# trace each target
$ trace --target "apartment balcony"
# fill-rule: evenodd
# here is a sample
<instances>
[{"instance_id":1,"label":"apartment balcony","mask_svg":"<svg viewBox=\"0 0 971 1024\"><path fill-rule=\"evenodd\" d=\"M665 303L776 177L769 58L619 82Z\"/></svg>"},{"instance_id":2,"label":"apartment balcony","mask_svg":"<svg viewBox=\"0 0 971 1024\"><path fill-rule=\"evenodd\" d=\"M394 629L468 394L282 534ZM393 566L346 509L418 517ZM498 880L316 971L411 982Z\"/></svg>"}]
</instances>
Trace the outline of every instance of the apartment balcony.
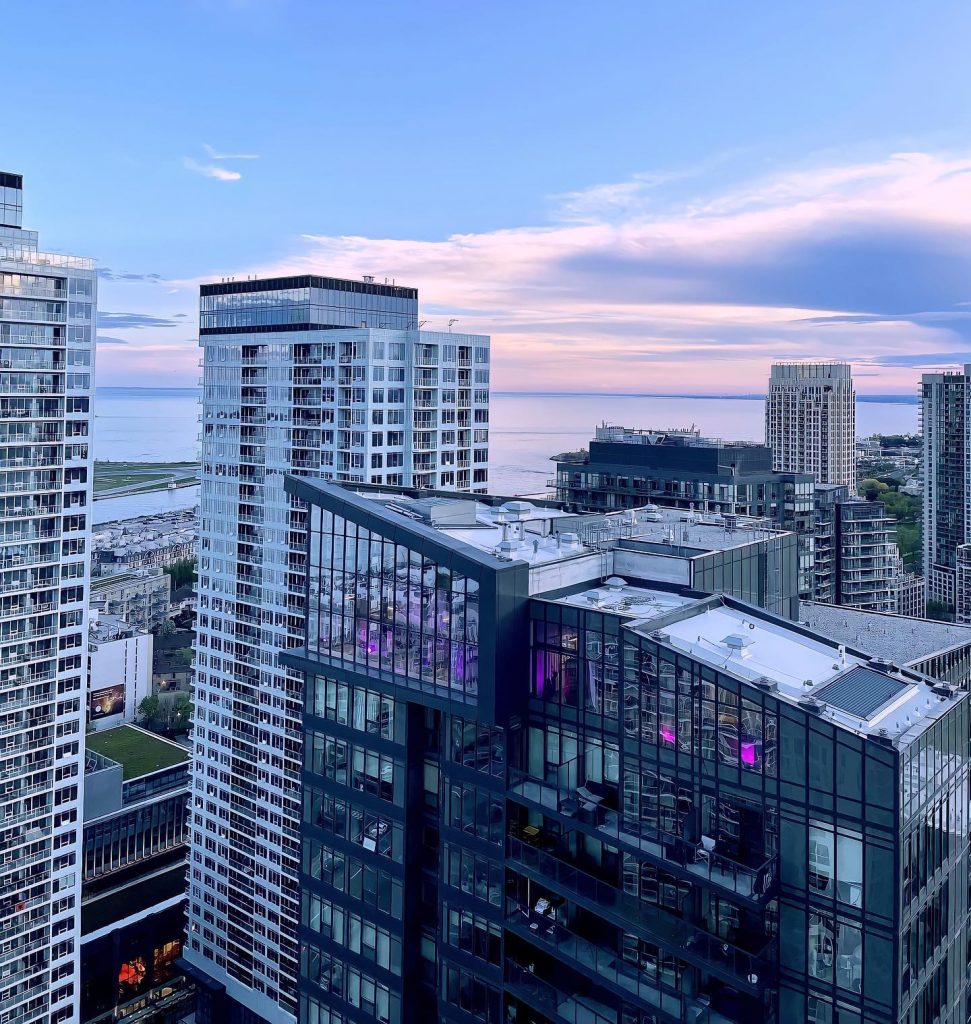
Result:
<instances>
[{"instance_id":1,"label":"apartment balcony","mask_svg":"<svg viewBox=\"0 0 971 1024\"><path fill-rule=\"evenodd\" d=\"M68 297L66 288L41 285L28 285L22 284L16 285L0 283L0 295L7 297L19 297L42 298L61 300L66 300Z\"/></svg>"},{"instance_id":2,"label":"apartment balcony","mask_svg":"<svg viewBox=\"0 0 971 1024\"><path fill-rule=\"evenodd\" d=\"M766 1017L759 1000L739 995L716 981L710 981L694 994L687 994L676 987L673 979L665 979L665 966L654 957L638 956L636 962L616 950L595 942L556 920L557 912L549 900L540 900L532 908L510 898L507 902L506 929L545 952L555 963L568 965L577 975L610 992L620 1001L629 1004L634 999L673 1024L689 1021L710 1024L745 1024L756 1019L768 1023L772 1018ZM615 1011L600 1002L597 1013L613 1021Z\"/></svg>"}]
</instances>

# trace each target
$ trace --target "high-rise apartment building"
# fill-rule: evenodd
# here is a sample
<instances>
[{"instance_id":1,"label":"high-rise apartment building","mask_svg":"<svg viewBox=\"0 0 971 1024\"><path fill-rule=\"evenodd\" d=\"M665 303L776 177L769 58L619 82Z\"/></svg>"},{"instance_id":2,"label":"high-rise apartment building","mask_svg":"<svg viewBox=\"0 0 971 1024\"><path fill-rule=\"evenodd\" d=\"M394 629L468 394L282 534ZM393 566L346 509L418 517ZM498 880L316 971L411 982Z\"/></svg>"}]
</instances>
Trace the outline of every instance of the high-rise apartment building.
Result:
<instances>
[{"instance_id":1,"label":"high-rise apartment building","mask_svg":"<svg viewBox=\"0 0 971 1024\"><path fill-rule=\"evenodd\" d=\"M283 491L285 473L386 485L485 489L488 463L489 339L483 336L419 331L416 290L402 286L308 276L203 285L200 315L204 386L192 822L187 963L211 985L225 986L234 1020L285 1023L296 1013L299 833L302 749L302 677L278 665L277 653L302 642L304 625L306 512Z\"/></svg>"},{"instance_id":2,"label":"high-rise apartment building","mask_svg":"<svg viewBox=\"0 0 971 1024\"><path fill-rule=\"evenodd\" d=\"M87 658L89 555L92 471L89 431L96 303L96 278L92 260L40 251L36 232L22 229L22 176L0 171L0 808L0 1020L23 1024L77 1021L82 821L80 799L84 761L84 683Z\"/></svg>"},{"instance_id":3,"label":"high-rise apartment building","mask_svg":"<svg viewBox=\"0 0 971 1024\"><path fill-rule=\"evenodd\" d=\"M358 493L352 488L294 479L287 484L308 506L306 645L283 659L305 673L305 781L302 818L300 1020L310 1024L342 1022L532 1024L914 1024L918 1021L964 1022L967 1009L968 847L960 827L968 786L970 695L732 598L688 592L686 563L699 558L700 537L656 539L636 513L580 517L552 505ZM730 548L694 588L743 586L779 565Z\"/></svg>"},{"instance_id":4,"label":"high-rise apartment building","mask_svg":"<svg viewBox=\"0 0 971 1024\"><path fill-rule=\"evenodd\" d=\"M844 484L855 492L856 486L855 436L855 396L850 365L841 362L793 363L773 363L766 403L766 443L773 451L773 467L780 471L809 473L821 484Z\"/></svg>"},{"instance_id":5,"label":"high-rise apartment building","mask_svg":"<svg viewBox=\"0 0 971 1024\"><path fill-rule=\"evenodd\" d=\"M838 573L836 603L874 612L896 612L903 568L896 537L896 520L887 513L883 502L852 498L838 504L837 529Z\"/></svg>"},{"instance_id":6,"label":"high-rise apartment building","mask_svg":"<svg viewBox=\"0 0 971 1024\"><path fill-rule=\"evenodd\" d=\"M935 601L961 616L957 621L971 621L966 615L971 611L971 593L958 593L958 584L964 587L971 582L967 569L967 556L959 554L959 548L971 542L971 383L971 363L960 373L923 374L921 388L921 426L923 439L923 562L928 601Z\"/></svg>"}]
</instances>

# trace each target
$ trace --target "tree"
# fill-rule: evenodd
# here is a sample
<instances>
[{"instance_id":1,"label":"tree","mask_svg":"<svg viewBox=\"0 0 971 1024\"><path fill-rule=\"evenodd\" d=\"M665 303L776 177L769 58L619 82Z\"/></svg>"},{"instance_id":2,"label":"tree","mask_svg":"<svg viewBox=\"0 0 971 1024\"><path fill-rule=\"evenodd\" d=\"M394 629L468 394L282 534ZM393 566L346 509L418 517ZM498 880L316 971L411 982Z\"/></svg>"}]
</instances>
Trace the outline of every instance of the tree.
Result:
<instances>
[{"instance_id":1,"label":"tree","mask_svg":"<svg viewBox=\"0 0 971 1024\"><path fill-rule=\"evenodd\" d=\"M165 567L164 571L171 577L172 588L177 589L182 586L191 583L195 583L197 578L196 571L196 564L195 559L180 559L170 565Z\"/></svg>"},{"instance_id":2,"label":"tree","mask_svg":"<svg viewBox=\"0 0 971 1024\"><path fill-rule=\"evenodd\" d=\"M950 621L951 619L947 606L942 602L935 600L928 600L926 607L926 618L940 621Z\"/></svg>"},{"instance_id":3,"label":"tree","mask_svg":"<svg viewBox=\"0 0 971 1024\"><path fill-rule=\"evenodd\" d=\"M862 481L860 485L860 493L869 501L874 501L883 493L889 491L887 484L873 478L869 478Z\"/></svg>"},{"instance_id":4,"label":"tree","mask_svg":"<svg viewBox=\"0 0 971 1024\"><path fill-rule=\"evenodd\" d=\"M193 705L190 698L184 694L180 694L177 698L172 706L173 712L171 724L174 732L180 732L186 730L190 727L193 716Z\"/></svg>"},{"instance_id":5,"label":"tree","mask_svg":"<svg viewBox=\"0 0 971 1024\"><path fill-rule=\"evenodd\" d=\"M153 694L145 697L138 706L138 710L142 717L142 723L151 728L159 724L161 711L159 696Z\"/></svg>"}]
</instances>

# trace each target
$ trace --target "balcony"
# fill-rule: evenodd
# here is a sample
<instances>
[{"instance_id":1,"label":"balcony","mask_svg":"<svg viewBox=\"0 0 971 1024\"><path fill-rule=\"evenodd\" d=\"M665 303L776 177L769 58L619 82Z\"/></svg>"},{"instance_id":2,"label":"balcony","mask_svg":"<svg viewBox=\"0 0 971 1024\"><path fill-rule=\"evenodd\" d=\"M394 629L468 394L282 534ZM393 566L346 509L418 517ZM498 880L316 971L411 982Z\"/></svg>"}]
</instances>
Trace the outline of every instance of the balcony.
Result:
<instances>
[{"instance_id":1,"label":"balcony","mask_svg":"<svg viewBox=\"0 0 971 1024\"><path fill-rule=\"evenodd\" d=\"M533 876L536 883L562 893L595 913L611 917L620 928L631 928L653 942L734 986L757 994L769 981L771 973L768 969L774 955L774 944L761 938L752 942L757 948L745 949L723 939L636 896L629 895L616 885L604 881L552 856L541 854L541 867L535 868L524 862L522 866Z\"/></svg>"},{"instance_id":2,"label":"balcony","mask_svg":"<svg viewBox=\"0 0 971 1024\"><path fill-rule=\"evenodd\" d=\"M613 949L598 944L551 919L549 911L540 913L513 900L507 900L507 929L545 951L558 962L566 963L581 976L613 991L626 1002L633 997L675 1024L685 1021L700 1022L707 1024L743 1024L756 1019L764 1022L768 1020L757 1001L738 996L717 982L703 986L703 990L691 995L678 990L675 977L665 978L667 968L654 957L637 957L637 963Z\"/></svg>"},{"instance_id":3,"label":"balcony","mask_svg":"<svg viewBox=\"0 0 971 1024\"><path fill-rule=\"evenodd\" d=\"M573 981L568 991L551 985L532 972L513 962L506 961L506 981L510 992L530 1008L538 1008L541 1013L562 1024L619 1024L619 1017L616 1010L602 1003L584 990L589 986L582 986ZM535 1018L517 1016L506 1016L509 1021L535 1021Z\"/></svg>"}]
</instances>

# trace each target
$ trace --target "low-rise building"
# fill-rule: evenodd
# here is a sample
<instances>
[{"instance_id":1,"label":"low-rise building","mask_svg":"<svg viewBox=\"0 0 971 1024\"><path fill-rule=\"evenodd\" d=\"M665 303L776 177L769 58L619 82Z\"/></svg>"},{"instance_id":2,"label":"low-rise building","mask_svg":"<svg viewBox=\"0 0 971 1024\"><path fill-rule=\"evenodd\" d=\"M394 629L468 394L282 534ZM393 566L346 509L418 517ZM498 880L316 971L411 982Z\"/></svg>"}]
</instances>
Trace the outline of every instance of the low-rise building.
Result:
<instances>
[{"instance_id":1,"label":"low-rise building","mask_svg":"<svg viewBox=\"0 0 971 1024\"><path fill-rule=\"evenodd\" d=\"M93 611L118 616L134 627L148 630L161 625L169 615L170 610L171 578L158 566L94 577L91 586L90 604Z\"/></svg>"},{"instance_id":2,"label":"low-rise building","mask_svg":"<svg viewBox=\"0 0 971 1024\"><path fill-rule=\"evenodd\" d=\"M143 567L164 567L178 561L195 558L195 544L198 531L198 513L194 510L182 510L101 524L93 535L92 574L110 574Z\"/></svg>"},{"instance_id":3,"label":"low-rise building","mask_svg":"<svg viewBox=\"0 0 971 1024\"><path fill-rule=\"evenodd\" d=\"M95 730L109 729L126 722L134 721L140 702L152 692L153 656L153 637L151 633L135 628L116 616L103 615L91 623L89 631L89 647L87 693L88 725Z\"/></svg>"},{"instance_id":4,"label":"low-rise building","mask_svg":"<svg viewBox=\"0 0 971 1024\"><path fill-rule=\"evenodd\" d=\"M124 726L88 737L85 766L81 928L80 1021L84 1024L109 1024L116 1021L174 1024L190 1011L194 995L176 964L182 950L185 922L189 779L189 753L181 746L134 727Z\"/></svg>"}]
</instances>

